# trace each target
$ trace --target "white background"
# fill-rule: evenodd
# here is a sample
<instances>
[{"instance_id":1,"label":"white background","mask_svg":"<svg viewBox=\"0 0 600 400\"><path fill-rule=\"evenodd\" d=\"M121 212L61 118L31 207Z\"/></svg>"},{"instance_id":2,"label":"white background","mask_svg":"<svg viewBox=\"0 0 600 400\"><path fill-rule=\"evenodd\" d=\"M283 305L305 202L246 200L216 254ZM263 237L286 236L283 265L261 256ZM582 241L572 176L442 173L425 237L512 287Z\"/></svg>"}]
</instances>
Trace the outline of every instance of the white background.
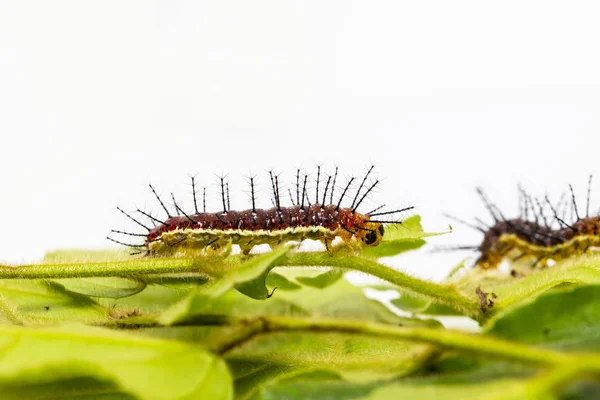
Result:
<instances>
[{"instance_id":1,"label":"white background","mask_svg":"<svg viewBox=\"0 0 600 400\"><path fill-rule=\"evenodd\" d=\"M598 172L600 119L600 15L593 2L471 1L434 2L280 1L170 1L84 2L78 1L0 2L0 260L13 263L34 261L53 248L111 248L105 237L111 228L129 226L114 207L142 207L160 213L146 185L151 181L164 195L173 190L189 209L188 174L198 173L198 180L209 187L211 208L219 206L215 174L228 172L233 184L232 207L248 207L242 175L261 172L263 204L269 204L264 170L272 167L292 178L294 168L338 164L348 175L361 173L373 162L385 183L371 202L400 206L415 205L428 230L444 230L451 221L441 215L445 212L464 218L487 217L473 187L482 185L508 216L517 213L516 183L521 182L535 194L558 194L572 182L583 198L588 173ZM438 278L465 255L422 252L393 259L392 264L422 276ZM430 240L435 243L476 244L481 235L454 223L454 234Z\"/></svg>"}]
</instances>

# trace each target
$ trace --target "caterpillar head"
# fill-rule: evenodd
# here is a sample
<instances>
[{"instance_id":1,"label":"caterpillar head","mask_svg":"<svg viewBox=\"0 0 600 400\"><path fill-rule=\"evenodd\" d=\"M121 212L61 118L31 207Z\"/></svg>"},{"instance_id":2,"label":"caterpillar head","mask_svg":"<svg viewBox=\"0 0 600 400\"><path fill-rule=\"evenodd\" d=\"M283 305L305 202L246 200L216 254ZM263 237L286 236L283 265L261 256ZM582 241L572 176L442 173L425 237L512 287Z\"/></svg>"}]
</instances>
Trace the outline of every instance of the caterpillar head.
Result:
<instances>
[{"instance_id":1,"label":"caterpillar head","mask_svg":"<svg viewBox=\"0 0 600 400\"><path fill-rule=\"evenodd\" d=\"M372 247L376 246L382 241L384 233L384 229L383 224L379 223L369 223L369 230L361 230L357 238L362 241L364 245Z\"/></svg>"}]
</instances>

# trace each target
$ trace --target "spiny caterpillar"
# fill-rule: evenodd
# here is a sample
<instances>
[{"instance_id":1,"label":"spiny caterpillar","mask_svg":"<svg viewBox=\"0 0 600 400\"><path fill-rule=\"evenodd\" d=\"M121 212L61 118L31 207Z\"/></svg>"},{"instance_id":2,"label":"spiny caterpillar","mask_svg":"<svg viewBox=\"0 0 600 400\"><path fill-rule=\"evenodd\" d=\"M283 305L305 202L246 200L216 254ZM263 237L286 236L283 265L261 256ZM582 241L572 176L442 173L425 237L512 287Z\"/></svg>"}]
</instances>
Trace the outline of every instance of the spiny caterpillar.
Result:
<instances>
[{"instance_id":1,"label":"spiny caterpillar","mask_svg":"<svg viewBox=\"0 0 600 400\"><path fill-rule=\"evenodd\" d=\"M574 221L570 223L565 222L568 202L564 203L562 217L558 215L563 203L562 198L555 207L546 195L544 199L552 214L550 222L545 214L547 210L539 199L533 197L521 188L519 188L521 208L519 218L507 219L501 212L487 197L479 187L477 191L494 221L493 225L488 227L481 220L476 219L478 225L469 223L454 217L449 217L482 232L484 236L483 240L479 246L459 246L454 249L471 249L479 251L480 255L476 262L476 266L486 269L495 268L506 258L510 256L510 261L515 262L527 259L532 260L531 268L539 267L544 268L554 262L585 253L592 248L600 247L600 216L590 216L589 210L590 204L590 193L592 178L591 174L588 181L587 201L585 217L580 217L573 189L569 184L572 210L574 214Z\"/></svg>"},{"instance_id":2,"label":"spiny caterpillar","mask_svg":"<svg viewBox=\"0 0 600 400\"><path fill-rule=\"evenodd\" d=\"M118 207L119 211L139 226L146 229L148 233L133 233L113 229L110 233L144 238L144 244L129 244L107 237L111 241L130 247L141 249L138 253L154 255L167 255L220 249L230 244L239 246L243 254L247 255L254 246L266 243L272 247L291 241L301 242L305 239L320 240L329 251L331 242L338 236L346 242L359 243L366 246L378 246L385 232L383 224L402 224L397 220L382 220L373 217L391 216L414 208L410 207L389 211L379 211L385 206L381 206L367 213L359 213L357 209L378 184L380 180L367 184L368 179L374 167L370 168L355 192L350 206L342 206L343 201L351 196L352 186L356 178L349 178L345 186L339 188L341 195L334 203L338 167L333 175L328 175L322 195L319 194L321 182L321 166L317 169L315 202L311 204L307 190L308 174L301 175L298 169L296 176L296 198L288 189L292 206L282 206L279 183L279 175L269 172L273 195L271 208L261 209L256 207L256 175L248 178L252 208L241 211L232 210L229 201L229 186L220 176L222 211L206 212L206 188L203 193L203 211L199 212L195 178L191 177L194 206L194 213L186 213L177 203L171 193L176 215L172 215L151 184L150 189L167 215L167 219L161 220L140 209L135 210L150 220L154 227L149 227Z\"/></svg>"}]
</instances>

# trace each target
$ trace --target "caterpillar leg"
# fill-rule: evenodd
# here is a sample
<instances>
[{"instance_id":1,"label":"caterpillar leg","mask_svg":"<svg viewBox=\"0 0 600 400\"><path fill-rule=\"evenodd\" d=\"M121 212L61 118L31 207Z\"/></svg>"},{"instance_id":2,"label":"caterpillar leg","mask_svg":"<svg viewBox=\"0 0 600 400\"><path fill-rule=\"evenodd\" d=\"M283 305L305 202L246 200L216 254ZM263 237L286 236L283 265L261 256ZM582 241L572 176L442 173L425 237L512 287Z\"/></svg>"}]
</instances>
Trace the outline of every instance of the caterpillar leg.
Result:
<instances>
[{"instance_id":1,"label":"caterpillar leg","mask_svg":"<svg viewBox=\"0 0 600 400\"><path fill-rule=\"evenodd\" d=\"M242 255L246 256L249 255L249 254L253 247L253 240L249 240L247 243L243 244L239 244L239 245Z\"/></svg>"},{"instance_id":2,"label":"caterpillar leg","mask_svg":"<svg viewBox=\"0 0 600 400\"><path fill-rule=\"evenodd\" d=\"M519 260L527 255L526 253L522 252L522 253L512 259L512 263L513 262L519 261Z\"/></svg>"},{"instance_id":3,"label":"caterpillar leg","mask_svg":"<svg viewBox=\"0 0 600 400\"><path fill-rule=\"evenodd\" d=\"M324 245L326 249L326 251L330 254L332 254L332 251L330 245L330 240L326 238L322 239L321 240L321 241Z\"/></svg>"},{"instance_id":4,"label":"caterpillar leg","mask_svg":"<svg viewBox=\"0 0 600 400\"><path fill-rule=\"evenodd\" d=\"M532 269L536 268L542 261L544 265L545 263L545 256L543 255L539 257L538 257L534 263L531 266ZM540 267L543 268L543 266Z\"/></svg>"}]
</instances>

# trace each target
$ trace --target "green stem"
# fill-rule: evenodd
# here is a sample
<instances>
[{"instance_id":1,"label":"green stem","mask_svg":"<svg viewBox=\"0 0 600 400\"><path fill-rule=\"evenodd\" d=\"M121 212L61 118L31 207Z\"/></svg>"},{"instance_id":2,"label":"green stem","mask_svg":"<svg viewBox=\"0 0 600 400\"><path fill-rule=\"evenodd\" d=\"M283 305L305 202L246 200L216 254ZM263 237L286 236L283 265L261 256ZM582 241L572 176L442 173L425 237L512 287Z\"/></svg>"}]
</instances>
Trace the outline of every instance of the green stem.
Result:
<instances>
[{"instance_id":1,"label":"green stem","mask_svg":"<svg viewBox=\"0 0 600 400\"><path fill-rule=\"evenodd\" d=\"M316 319L297 317L265 316L246 318L227 316L220 318L216 316L206 316L206 318L196 318L193 323L182 324L186 326L228 326L232 328L227 335L219 335L216 342L208 344L218 353L224 354L250 341L258 335L284 331L301 332L333 332L412 341L433 344L443 348L535 365L557 367L571 365L576 365L579 369L596 373L600 372L600 357L587 355L567 354L485 336L457 331L416 327L401 327L382 323L323 318ZM109 327L127 328L135 325L139 327L161 326L152 318L133 317L103 325ZM549 380L553 382L557 380L561 381L565 371L561 370L561 374Z\"/></svg>"},{"instance_id":2,"label":"green stem","mask_svg":"<svg viewBox=\"0 0 600 400\"><path fill-rule=\"evenodd\" d=\"M65 264L37 264L14 267L10 266L0 266L0 279L48 279L94 277L126 277L157 274L195 272L212 277L210 271L214 269L215 259L191 258L157 259L148 258L128 261L100 262Z\"/></svg>"},{"instance_id":3,"label":"green stem","mask_svg":"<svg viewBox=\"0 0 600 400\"><path fill-rule=\"evenodd\" d=\"M232 265L239 262L239 257L229 257L225 259L217 257L203 257L201 258L174 258L166 259L152 258L127 261L103 262L68 264L38 264L15 267L5 266L0 266L0 279L45 279L99 277L131 277L161 274L198 273L209 278L217 278ZM483 314L477 301L468 298L459 293L454 286L425 281L411 276L366 258L354 256L334 256L328 253L293 253L286 259L281 259L279 266L328 266L364 272L393 284L404 290L427 297L438 303L444 304L479 321L483 320L489 316Z\"/></svg>"},{"instance_id":4,"label":"green stem","mask_svg":"<svg viewBox=\"0 0 600 400\"><path fill-rule=\"evenodd\" d=\"M336 257L326 253L293 253L283 262L285 266L328 266L364 272L393 284L404 290L429 298L435 301L446 305L477 320L484 320L484 316L476 299L472 300L460 294L454 286L425 281L411 276L372 260L357 256Z\"/></svg>"},{"instance_id":5,"label":"green stem","mask_svg":"<svg viewBox=\"0 0 600 400\"><path fill-rule=\"evenodd\" d=\"M482 335L449 330L418 327L401 327L382 323L321 318L316 319L297 317L265 316L246 318L231 316L209 316L205 318L196 318L193 323L186 323L185 326L227 326L231 327L227 334L219 334L215 342L206 344L217 353L224 354L250 341L258 335L287 331L296 332L334 332L411 341L432 344L440 347L492 358L504 359L526 364L552 367L548 374L539 376L539 380L544 383L545 390L551 390L577 376L585 373L597 376L600 372L600 357L593 354L567 354L517 343ZM133 325L138 327L149 326L159 326L155 319L149 318L145 320L133 316L130 321L126 319L103 325L109 327L127 328Z\"/></svg>"}]
</instances>

